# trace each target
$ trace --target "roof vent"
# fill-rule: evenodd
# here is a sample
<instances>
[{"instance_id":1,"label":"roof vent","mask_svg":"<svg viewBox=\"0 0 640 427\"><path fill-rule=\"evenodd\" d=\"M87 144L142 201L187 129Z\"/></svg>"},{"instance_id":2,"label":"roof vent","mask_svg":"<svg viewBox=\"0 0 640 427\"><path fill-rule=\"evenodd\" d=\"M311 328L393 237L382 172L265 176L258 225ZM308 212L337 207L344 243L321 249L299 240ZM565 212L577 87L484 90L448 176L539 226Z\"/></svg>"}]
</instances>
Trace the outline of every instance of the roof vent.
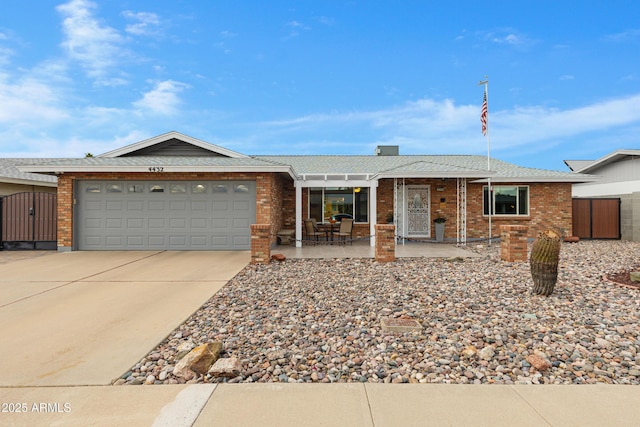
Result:
<instances>
[{"instance_id":1,"label":"roof vent","mask_svg":"<svg viewBox=\"0 0 640 427\"><path fill-rule=\"evenodd\" d=\"M399 154L399 146L395 145L387 145L383 146L377 146L375 153L378 156L398 156Z\"/></svg>"}]
</instances>

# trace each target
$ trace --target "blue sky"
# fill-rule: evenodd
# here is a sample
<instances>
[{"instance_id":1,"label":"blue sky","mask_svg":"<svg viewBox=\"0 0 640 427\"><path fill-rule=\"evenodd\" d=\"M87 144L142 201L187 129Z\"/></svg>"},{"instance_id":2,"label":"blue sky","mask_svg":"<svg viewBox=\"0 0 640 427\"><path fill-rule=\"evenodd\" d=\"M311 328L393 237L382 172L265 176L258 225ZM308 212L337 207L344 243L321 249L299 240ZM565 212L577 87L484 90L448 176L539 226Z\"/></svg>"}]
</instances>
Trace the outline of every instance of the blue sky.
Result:
<instances>
[{"instance_id":1,"label":"blue sky","mask_svg":"<svg viewBox=\"0 0 640 427\"><path fill-rule=\"evenodd\" d=\"M373 154L376 145L399 145L401 154L487 154L479 118L483 89L477 82L489 75L489 131L492 157L525 166L567 171L563 160L597 159L617 149L640 148L640 3L632 1L376 1L323 1L103 0L4 0L0 20L0 157L81 157L88 152L98 154L173 130L246 154Z\"/></svg>"}]
</instances>

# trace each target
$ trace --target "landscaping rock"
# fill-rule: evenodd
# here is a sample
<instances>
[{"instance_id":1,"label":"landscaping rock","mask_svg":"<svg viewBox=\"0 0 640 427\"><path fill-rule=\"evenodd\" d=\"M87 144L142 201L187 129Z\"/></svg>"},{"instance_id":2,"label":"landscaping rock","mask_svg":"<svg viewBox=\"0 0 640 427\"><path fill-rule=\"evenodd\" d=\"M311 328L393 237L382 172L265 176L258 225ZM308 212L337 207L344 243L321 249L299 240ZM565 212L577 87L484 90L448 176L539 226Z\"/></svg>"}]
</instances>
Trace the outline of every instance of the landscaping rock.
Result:
<instances>
[{"instance_id":1,"label":"landscaping rock","mask_svg":"<svg viewBox=\"0 0 640 427\"><path fill-rule=\"evenodd\" d=\"M640 269L640 242L587 240L574 244L563 243L554 293L549 297L530 295L531 280L528 264L500 262L499 245L468 248L482 257L466 258L464 262L447 262L445 258L399 258L393 263L378 264L372 259L289 259L282 263L247 266L146 356L120 376L127 384L141 384L152 374L157 384L244 382L248 383L301 382L512 384L619 384L640 385L640 289L621 287L603 278L615 273ZM237 359L242 367L236 377L217 377L207 373L179 375L178 347L189 341L199 345L214 341L224 342L224 357ZM380 318L400 319L404 317L418 320L424 329L402 332L383 331Z\"/></svg>"},{"instance_id":2,"label":"landscaping rock","mask_svg":"<svg viewBox=\"0 0 640 427\"><path fill-rule=\"evenodd\" d=\"M174 368L173 373L175 376L190 380L194 378L198 375L206 374L214 362L217 360L222 349L222 342L211 342L213 343L204 344L196 347L192 350L178 362Z\"/></svg>"},{"instance_id":3,"label":"landscaping rock","mask_svg":"<svg viewBox=\"0 0 640 427\"><path fill-rule=\"evenodd\" d=\"M211 367L208 372L212 377L219 377L234 378L238 376L242 370L242 366L238 359L234 357L229 358L221 358L216 361Z\"/></svg>"}]
</instances>

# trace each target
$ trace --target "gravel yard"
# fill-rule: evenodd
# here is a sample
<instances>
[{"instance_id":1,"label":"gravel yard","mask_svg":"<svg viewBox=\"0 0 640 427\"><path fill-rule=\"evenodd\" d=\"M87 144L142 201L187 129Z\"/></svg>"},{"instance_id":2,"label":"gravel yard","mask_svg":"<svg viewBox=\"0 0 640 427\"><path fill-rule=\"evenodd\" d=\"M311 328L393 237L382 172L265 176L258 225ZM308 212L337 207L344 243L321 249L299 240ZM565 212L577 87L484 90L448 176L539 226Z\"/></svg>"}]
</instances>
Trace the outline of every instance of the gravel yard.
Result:
<instances>
[{"instance_id":1,"label":"gravel yard","mask_svg":"<svg viewBox=\"0 0 640 427\"><path fill-rule=\"evenodd\" d=\"M558 283L551 297L533 296L528 263L507 263L499 260L499 246L470 249L484 256L461 261L432 258L403 258L391 263L378 263L371 259L330 259L288 260L263 266L248 266L157 347L114 384L154 384L186 382L171 373L177 361L177 346L189 341L196 345L219 340L225 345L222 357L235 357L242 363L241 375L228 380L204 375L189 382L331 382L547 384L640 383L640 290L618 286L602 279L604 275L640 267L640 243L613 241L584 241L562 246ZM382 331L381 318L415 318L424 328L420 331L396 333Z\"/></svg>"}]
</instances>

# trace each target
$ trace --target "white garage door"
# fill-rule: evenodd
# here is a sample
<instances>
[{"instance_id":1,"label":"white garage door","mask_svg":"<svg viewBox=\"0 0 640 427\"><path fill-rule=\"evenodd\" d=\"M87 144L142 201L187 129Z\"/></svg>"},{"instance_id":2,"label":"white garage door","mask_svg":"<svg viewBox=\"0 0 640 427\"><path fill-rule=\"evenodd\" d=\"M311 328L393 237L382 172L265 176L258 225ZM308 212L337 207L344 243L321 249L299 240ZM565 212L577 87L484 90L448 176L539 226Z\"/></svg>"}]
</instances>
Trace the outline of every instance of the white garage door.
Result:
<instances>
[{"instance_id":1,"label":"white garage door","mask_svg":"<svg viewBox=\"0 0 640 427\"><path fill-rule=\"evenodd\" d=\"M79 250L144 250L151 249L180 250L250 250L250 225L255 222L256 190L255 181L92 181L79 181L77 188L77 217L76 226L77 246Z\"/></svg>"}]
</instances>

